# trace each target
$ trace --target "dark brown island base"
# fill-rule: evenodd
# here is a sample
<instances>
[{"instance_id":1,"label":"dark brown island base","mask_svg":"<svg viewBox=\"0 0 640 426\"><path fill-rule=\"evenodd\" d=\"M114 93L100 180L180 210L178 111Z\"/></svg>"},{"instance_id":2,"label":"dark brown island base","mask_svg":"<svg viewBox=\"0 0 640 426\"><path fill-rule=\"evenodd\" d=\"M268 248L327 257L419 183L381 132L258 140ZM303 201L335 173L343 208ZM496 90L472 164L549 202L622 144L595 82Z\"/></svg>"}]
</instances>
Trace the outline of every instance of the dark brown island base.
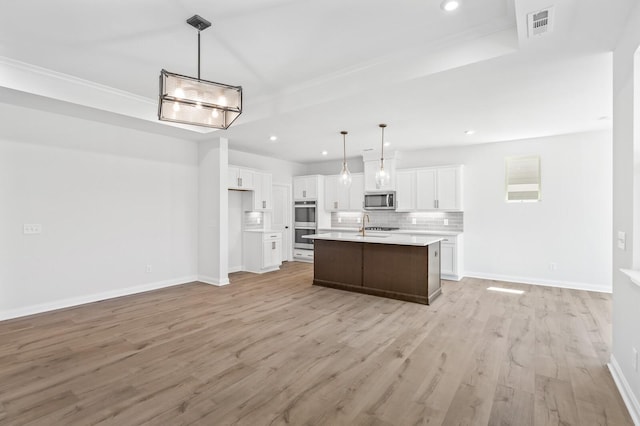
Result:
<instances>
[{"instance_id":1,"label":"dark brown island base","mask_svg":"<svg viewBox=\"0 0 640 426\"><path fill-rule=\"evenodd\" d=\"M314 240L314 279L312 284L425 304L429 304L441 294L440 269L440 238L430 237L414 237L406 235L368 235L364 237L354 233L328 233L308 236Z\"/></svg>"}]
</instances>

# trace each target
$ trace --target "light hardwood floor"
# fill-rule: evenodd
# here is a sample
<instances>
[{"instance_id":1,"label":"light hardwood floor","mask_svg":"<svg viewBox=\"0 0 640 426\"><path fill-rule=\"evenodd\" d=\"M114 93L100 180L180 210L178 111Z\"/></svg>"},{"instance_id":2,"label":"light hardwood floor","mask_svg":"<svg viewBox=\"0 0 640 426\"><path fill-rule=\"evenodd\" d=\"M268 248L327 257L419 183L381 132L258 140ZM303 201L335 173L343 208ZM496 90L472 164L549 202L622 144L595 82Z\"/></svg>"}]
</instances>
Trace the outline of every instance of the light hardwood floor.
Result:
<instances>
[{"instance_id":1,"label":"light hardwood floor","mask_svg":"<svg viewBox=\"0 0 640 426\"><path fill-rule=\"evenodd\" d=\"M606 366L610 343L610 296L605 294L467 279L458 283L445 281L442 296L429 306L312 286L312 264L288 263L281 271L262 275L233 273L231 285L221 288L195 283L0 323L0 424L80 425L99 424L128 425L235 424L258 425L280 424L357 425L632 425L630 419ZM524 295L494 293L485 289L491 284L526 290Z\"/></svg>"}]
</instances>

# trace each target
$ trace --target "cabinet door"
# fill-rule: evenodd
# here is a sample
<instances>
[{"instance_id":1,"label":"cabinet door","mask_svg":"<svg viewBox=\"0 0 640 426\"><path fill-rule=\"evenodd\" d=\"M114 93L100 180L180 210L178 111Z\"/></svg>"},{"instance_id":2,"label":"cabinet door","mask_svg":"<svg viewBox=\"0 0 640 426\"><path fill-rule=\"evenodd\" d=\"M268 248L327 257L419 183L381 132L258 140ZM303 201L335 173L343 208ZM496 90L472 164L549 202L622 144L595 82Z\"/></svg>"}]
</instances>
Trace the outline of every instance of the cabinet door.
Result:
<instances>
[{"instance_id":1,"label":"cabinet door","mask_svg":"<svg viewBox=\"0 0 640 426\"><path fill-rule=\"evenodd\" d=\"M272 266L273 262L272 261L272 241L268 240L263 241L262 258L262 267L265 268L271 266Z\"/></svg>"},{"instance_id":2,"label":"cabinet door","mask_svg":"<svg viewBox=\"0 0 640 426\"><path fill-rule=\"evenodd\" d=\"M364 197L364 174L352 174L352 182L349 193L348 208L350 210L360 211L363 209Z\"/></svg>"},{"instance_id":3,"label":"cabinet door","mask_svg":"<svg viewBox=\"0 0 640 426\"><path fill-rule=\"evenodd\" d=\"M379 167L379 160L377 161L366 161L364 164L364 173L365 179L364 188L365 192L374 191L379 190L376 185L375 178L376 172Z\"/></svg>"},{"instance_id":4,"label":"cabinet door","mask_svg":"<svg viewBox=\"0 0 640 426\"><path fill-rule=\"evenodd\" d=\"M311 176L306 178L305 186L306 192L306 194L304 198L313 199L317 199L318 197L318 177L316 176Z\"/></svg>"},{"instance_id":5,"label":"cabinet door","mask_svg":"<svg viewBox=\"0 0 640 426\"><path fill-rule=\"evenodd\" d=\"M441 168L437 170L437 208L444 210L461 210L460 175L460 169L456 167L450 167L448 168Z\"/></svg>"},{"instance_id":6,"label":"cabinet door","mask_svg":"<svg viewBox=\"0 0 640 426\"><path fill-rule=\"evenodd\" d=\"M281 265L282 263L282 241L281 239L277 239L273 241L272 248L272 259L271 259L274 265Z\"/></svg>"},{"instance_id":7,"label":"cabinet door","mask_svg":"<svg viewBox=\"0 0 640 426\"><path fill-rule=\"evenodd\" d=\"M416 210L431 210L436 209L436 187L437 169L425 169L416 171L416 185L417 189L416 194Z\"/></svg>"},{"instance_id":8,"label":"cabinet door","mask_svg":"<svg viewBox=\"0 0 640 426\"><path fill-rule=\"evenodd\" d=\"M325 176L325 192L324 190L325 197L324 201L325 205L325 210L331 212L338 211L340 207L339 192L339 176L335 175Z\"/></svg>"},{"instance_id":9,"label":"cabinet door","mask_svg":"<svg viewBox=\"0 0 640 426\"><path fill-rule=\"evenodd\" d=\"M238 188L238 168L234 167L228 167L228 178L227 187L230 188Z\"/></svg>"},{"instance_id":10,"label":"cabinet door","mask_svg":"<svg viewBox=\"0 0 640 426\"><path fill-rule=\"evenodd\" d=\"M267 210L271 210L273 207L273 192L272 175L269 173L263 173L261 177L262 180L261 185L262 197L261 204L263 209Z\"/></svg>"},{"instance_id":11,"label":"cabinet door","mask_svg":"<svg viewBox=\"0 0 640 426\"><path fill-rule=\"evenodd\" d=\"M293 195L294 199L304 199L303 194L306 194L306 178L304 177L294 177L293 180Z\"/></svg>"},{"instance_id":12,"label":"cabinet door","mask_svg":"<svg viewBox=\"0 0 640 426\"><path fill-rule=\"evenodd\" d=\"M441 242L441 275L456 275L456 269L455 244L452 244Z\"/></svg>"},{"instance_id":13,"label":"cabinet door","mask_svg":"<svg viewBox=\"0 0 640 426\"><path fill-rule=\"evenodd\" d=\"M238 170L238 187L244 189L253 189L254 185L253 180L254 174L252 171L240 168Z\"/></svg>"},{"instance_id":14,"label":"cabinet door","mask_svg":"<svg viewBox=\"0 0 640 426\"><path fill-rule=\"evenodd\" d=\"M410 170L406 171L397 171L396 188L396 198L397 206L396 211L401 212L412 211L416 209L416 170Z\"/></svg>"}]
</instances>

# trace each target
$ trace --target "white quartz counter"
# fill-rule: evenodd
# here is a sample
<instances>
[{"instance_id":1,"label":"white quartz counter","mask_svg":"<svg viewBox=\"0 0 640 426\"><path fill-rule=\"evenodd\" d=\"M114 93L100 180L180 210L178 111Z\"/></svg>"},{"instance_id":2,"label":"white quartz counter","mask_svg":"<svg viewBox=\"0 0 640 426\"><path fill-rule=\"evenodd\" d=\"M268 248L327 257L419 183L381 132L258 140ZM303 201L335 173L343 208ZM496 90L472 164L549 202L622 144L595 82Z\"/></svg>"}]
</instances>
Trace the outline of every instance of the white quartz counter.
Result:
<instances>
[{"instance_id":1,"label":"white quartz counter","mask_svg":"<svg viewBox=\"0 0 640 426\"><path fill-rule=\"evenodd\" d=\"M424 235L435 235L454 236L462 234L462 232L452 231L436 231L416 230L400 229L402 230L382 231L366 231L373 234L379 233L392 234L401 234ZM358 232L358 228L321 228L317 230L321 233L328 232Z\"/></svg>"},{"instance_id":2,"label":"white quartz counter","mask_svg":"<svg viewBox=\"0 0 640 426\"><path fill-rule=\"evenodd\" d=\"M396 234L381 232L366 233L364 237L356 232L351 231L349 232L329 232L303 236L305 238L321 240L340 241L368 243L398 245L427 246L443 239L439 237L427 236L417 236L402 234Z\"/></svg>"}]
</instances>

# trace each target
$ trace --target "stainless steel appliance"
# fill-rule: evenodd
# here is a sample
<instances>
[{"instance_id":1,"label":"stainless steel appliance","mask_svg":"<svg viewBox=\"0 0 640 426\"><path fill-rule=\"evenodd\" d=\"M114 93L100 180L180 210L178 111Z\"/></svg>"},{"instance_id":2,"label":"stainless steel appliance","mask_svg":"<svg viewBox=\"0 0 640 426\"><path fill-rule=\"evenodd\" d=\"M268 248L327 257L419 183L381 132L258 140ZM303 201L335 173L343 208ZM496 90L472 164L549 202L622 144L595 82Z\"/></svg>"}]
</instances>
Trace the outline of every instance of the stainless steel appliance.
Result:
<instances>
[{"instance_id":1,"label":"stainless steel appliance","mask_svg":"<svg viewBox=\"0 0 640 426\"><path fill-rule=\"evenodd\" d=\"M303 236L317 233L316 210L316 201L294 201L294 248L305 249L313 249L313 240L304 238Z\"/></svg>"},{"instance_id":2,"label":"stainless steel appliance","mask_svg":"<svg viewBox=\"0 0 640 426\"><path fill-rule=\"evenodd\" d=\"M365 193L364 198L364 210L396 210L396 195L395 191L388 191L386 192L377 192Z\"/></svg>"}]
</instances>

